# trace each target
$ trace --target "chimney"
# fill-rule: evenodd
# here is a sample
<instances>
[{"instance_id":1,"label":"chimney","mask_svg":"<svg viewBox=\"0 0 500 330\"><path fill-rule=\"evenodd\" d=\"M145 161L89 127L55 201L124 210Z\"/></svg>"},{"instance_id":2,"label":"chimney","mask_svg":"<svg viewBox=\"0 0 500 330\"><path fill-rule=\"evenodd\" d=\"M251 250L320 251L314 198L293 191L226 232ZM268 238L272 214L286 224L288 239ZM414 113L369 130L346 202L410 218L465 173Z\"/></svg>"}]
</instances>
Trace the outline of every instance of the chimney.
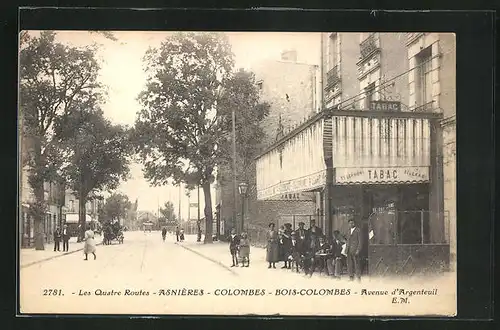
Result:
<instances>
[{"instance_id":1,"label":"chimney","mask_svg":"<svg viewBox=\"0 0 500 330\"><path fill-rule=\"evenodd\" d=\"M281 53L281 59L282 61L286 61L297 62L297 51L295 50L286 50Z\"/></svg>"}]
</instances>

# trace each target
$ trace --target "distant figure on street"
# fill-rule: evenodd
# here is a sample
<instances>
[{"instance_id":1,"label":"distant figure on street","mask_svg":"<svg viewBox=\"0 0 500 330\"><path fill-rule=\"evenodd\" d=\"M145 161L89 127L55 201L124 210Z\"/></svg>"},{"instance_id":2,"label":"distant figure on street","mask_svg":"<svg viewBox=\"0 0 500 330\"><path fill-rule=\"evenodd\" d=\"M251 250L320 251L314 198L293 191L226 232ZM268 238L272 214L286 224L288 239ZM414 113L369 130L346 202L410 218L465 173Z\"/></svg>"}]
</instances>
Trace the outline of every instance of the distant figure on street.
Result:
<instances>
[{"instance_id":1,"label":"distant figure on street","mask_svg":"<svg viewBox=\"0 0 500 330\"><path fill-rule=\"evenodd\" d=\"M346 255L347 253L347 267L350 280L354 280L354 275L359 280L361 280L361 267L360 254L362 247L362 238L360 229L356 225L354 219L350 219L349 222L350 228L347 240Z\"/></svg>"},{"instance_id":2,"label":"distant figure on street","mask_svg":"<svg viewBox=\"0 0 500 330\"><path fill-rule=\"evenodd\" d=\"M181 242L183 242L185 238L184 233L184 229L181 229L180 231L179 238Z\"/></svg>"},{"instance_id":3,"label":"distant figure on street","mask_svg":"<svg viewBox=\"0 0 500 330\"><path fill-rule=\"evenodd\" d=\"M59 227L56 227L56 228L53 235L54 237L54 251L60 251L61 232L61 231Z\"/></svg>"},{"instance_id":4,"label":"distant figure on street","mask_svg":"<svg viewBox=\"0 0 500 330\"><path fill-rule=\"evenodd\" d=\"M231 230L231 234L229 238L229 245L230 253L232 257L232 263L231 267L238 267L238 259L237 255L240 242L240 237L236 234L236 230L234 228Z\"/></svg>"},{"instance_id":5,"label":"distant figure on street","mask_svg":"<svg viewBox=\"0 0 500 330\"><path fill-rule=\"evenodd\" d=\"M163 227L162 232L162 238L164 242L166 238L167 231L166 227Z\"/></svg>"},{"instance_id":6,"label":"distant figure on street","mask_svg":"<svg viewBox=\"0 0 500 330\"><path fill-rule=\"evenodd\" d=\"M178 227L176 227L176 239L178 243L180 239L179 240L180 232Z\"/></svg>"},{"instance_id":7,"label":"distant figure on street","mask_svg":"<svg viewBox=\"0 0 500 330\"><path fill-rule=\"evenodd\" d=\"M202 234L202 230L200 229L198 229L197 236L197 242L201 242Z\"/></svg>"},{"instance_id":8,"label":"distant figure on street","mask_svg":"<svg viewBox=\"0 0 500 330\"><path fill-rule=\"evenodd\" d=\"M78 225L77 234L78 232L77 236L78 234L77 238L77 242L81 242L82 240L82 225L80 224Z\"/></svg>"},{"instance_id":9,"label":"distant figure on street","mask_svg":"<svg viewBox=\"0 0 500 330\"><path fill-rule=\"evenodd\" d=\"M269 225L269 229L266 235L267 240L266 253L266 260L269 264L268 268L276 268L275 263L279 261L279 242L278 233L275 229L275 225L274 223L270 223Z\"/></svg>"},{"instance_id":10,"label":"distant figure on street","mask_svg":"<svg viewBox=\"0 0 500 330\"><path fill-rule=\"evenodd\" d=\"M85 233L85 240L84 249L85 259L83 260L88 260L88 253L92 253L94 257L94 261L96 258L96 253L95 255L96 249L96 244L94 238L94 232L91 230L90 225L87 225L87 229Z\"/></svg>"},{"instance_id":11,"label":"distant figure on street","mask_svg":"<svg viewBox=\"0 0 500 330\"><path fill-rule=\"evenodd\" d=\"M241 237L239 245L239 255L241 259L242 265L242 267L249 267L250 261L249 254L250 256L250 244L247 233L245 233L245 232L241 234ZM246 261L246 266L245 264Z\"/></svg>"},{"instance_id":12,"label":"distant figure on street","mask_svg":"<svg viewBox=\"0 0 500 330\"><path fill-rule=\"evenodd\" d=\"M68 225L66 223L63 227L62 233L63 247L63 252L65 252L69 251L69 244L70 234L68 229Z\"/></svg>"}]
</instances>

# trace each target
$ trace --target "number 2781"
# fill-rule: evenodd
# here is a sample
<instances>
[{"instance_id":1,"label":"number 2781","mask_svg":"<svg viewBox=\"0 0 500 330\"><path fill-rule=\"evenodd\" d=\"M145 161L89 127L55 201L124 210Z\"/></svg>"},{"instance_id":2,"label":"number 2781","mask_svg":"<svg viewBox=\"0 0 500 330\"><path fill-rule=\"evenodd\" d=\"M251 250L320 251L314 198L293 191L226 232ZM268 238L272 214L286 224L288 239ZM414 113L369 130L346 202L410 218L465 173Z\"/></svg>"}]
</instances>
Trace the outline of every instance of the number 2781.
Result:
<instances>
[{"instance_id":1,"label":"number 2781","mask_svg":"<svg viewBox=\"0 0 500 330\"><path fill-rule=\"evenodd\" d=\"M46 296L62 296L63 294L61 289L44 289L43 291L43 295Z\"/></svg>"}]
</instances>

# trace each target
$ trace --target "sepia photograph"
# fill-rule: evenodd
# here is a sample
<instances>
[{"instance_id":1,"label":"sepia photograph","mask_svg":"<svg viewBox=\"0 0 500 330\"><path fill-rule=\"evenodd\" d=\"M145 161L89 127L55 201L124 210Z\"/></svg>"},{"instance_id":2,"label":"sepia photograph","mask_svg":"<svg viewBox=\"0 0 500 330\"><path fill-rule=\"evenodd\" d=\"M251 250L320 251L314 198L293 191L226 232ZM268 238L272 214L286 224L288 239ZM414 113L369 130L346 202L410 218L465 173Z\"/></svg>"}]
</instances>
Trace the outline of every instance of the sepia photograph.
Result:
<instances>
[{"instance_id":1,"label":"sepia photograph","mask_svg":"<svg viewBox=\"0 0 500 330\"><path fill-rule=\"evenodd\" d=\"M22 30L19 36L18 135L18 196L19 305L21 314L344 316L453 316L457 315L456 115L456 34L432 32L280 32Z\"/></svg>"}]
</instances>

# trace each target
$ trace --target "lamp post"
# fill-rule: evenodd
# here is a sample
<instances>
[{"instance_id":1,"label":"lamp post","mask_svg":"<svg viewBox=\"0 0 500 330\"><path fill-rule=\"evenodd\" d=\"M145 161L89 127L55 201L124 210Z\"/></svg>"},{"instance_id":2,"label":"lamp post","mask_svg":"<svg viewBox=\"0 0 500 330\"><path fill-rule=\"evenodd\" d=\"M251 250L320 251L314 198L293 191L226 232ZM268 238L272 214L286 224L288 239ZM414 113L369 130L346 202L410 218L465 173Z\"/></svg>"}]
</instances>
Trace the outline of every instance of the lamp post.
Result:
<instances>
[{"instance_id":1,"label":"lamp post","mask_svg":"<svg viewBox=\"0 0 500 330\"><path fill-rule=\"evenodd\" d=\"M242 198L241 220L241 228L240 232L243 232L244 230L244 215L245 197L247 192L248 184L244 182L243 182L239 184L238 189L240 194Z\"/></svg>"}]
</instances>

